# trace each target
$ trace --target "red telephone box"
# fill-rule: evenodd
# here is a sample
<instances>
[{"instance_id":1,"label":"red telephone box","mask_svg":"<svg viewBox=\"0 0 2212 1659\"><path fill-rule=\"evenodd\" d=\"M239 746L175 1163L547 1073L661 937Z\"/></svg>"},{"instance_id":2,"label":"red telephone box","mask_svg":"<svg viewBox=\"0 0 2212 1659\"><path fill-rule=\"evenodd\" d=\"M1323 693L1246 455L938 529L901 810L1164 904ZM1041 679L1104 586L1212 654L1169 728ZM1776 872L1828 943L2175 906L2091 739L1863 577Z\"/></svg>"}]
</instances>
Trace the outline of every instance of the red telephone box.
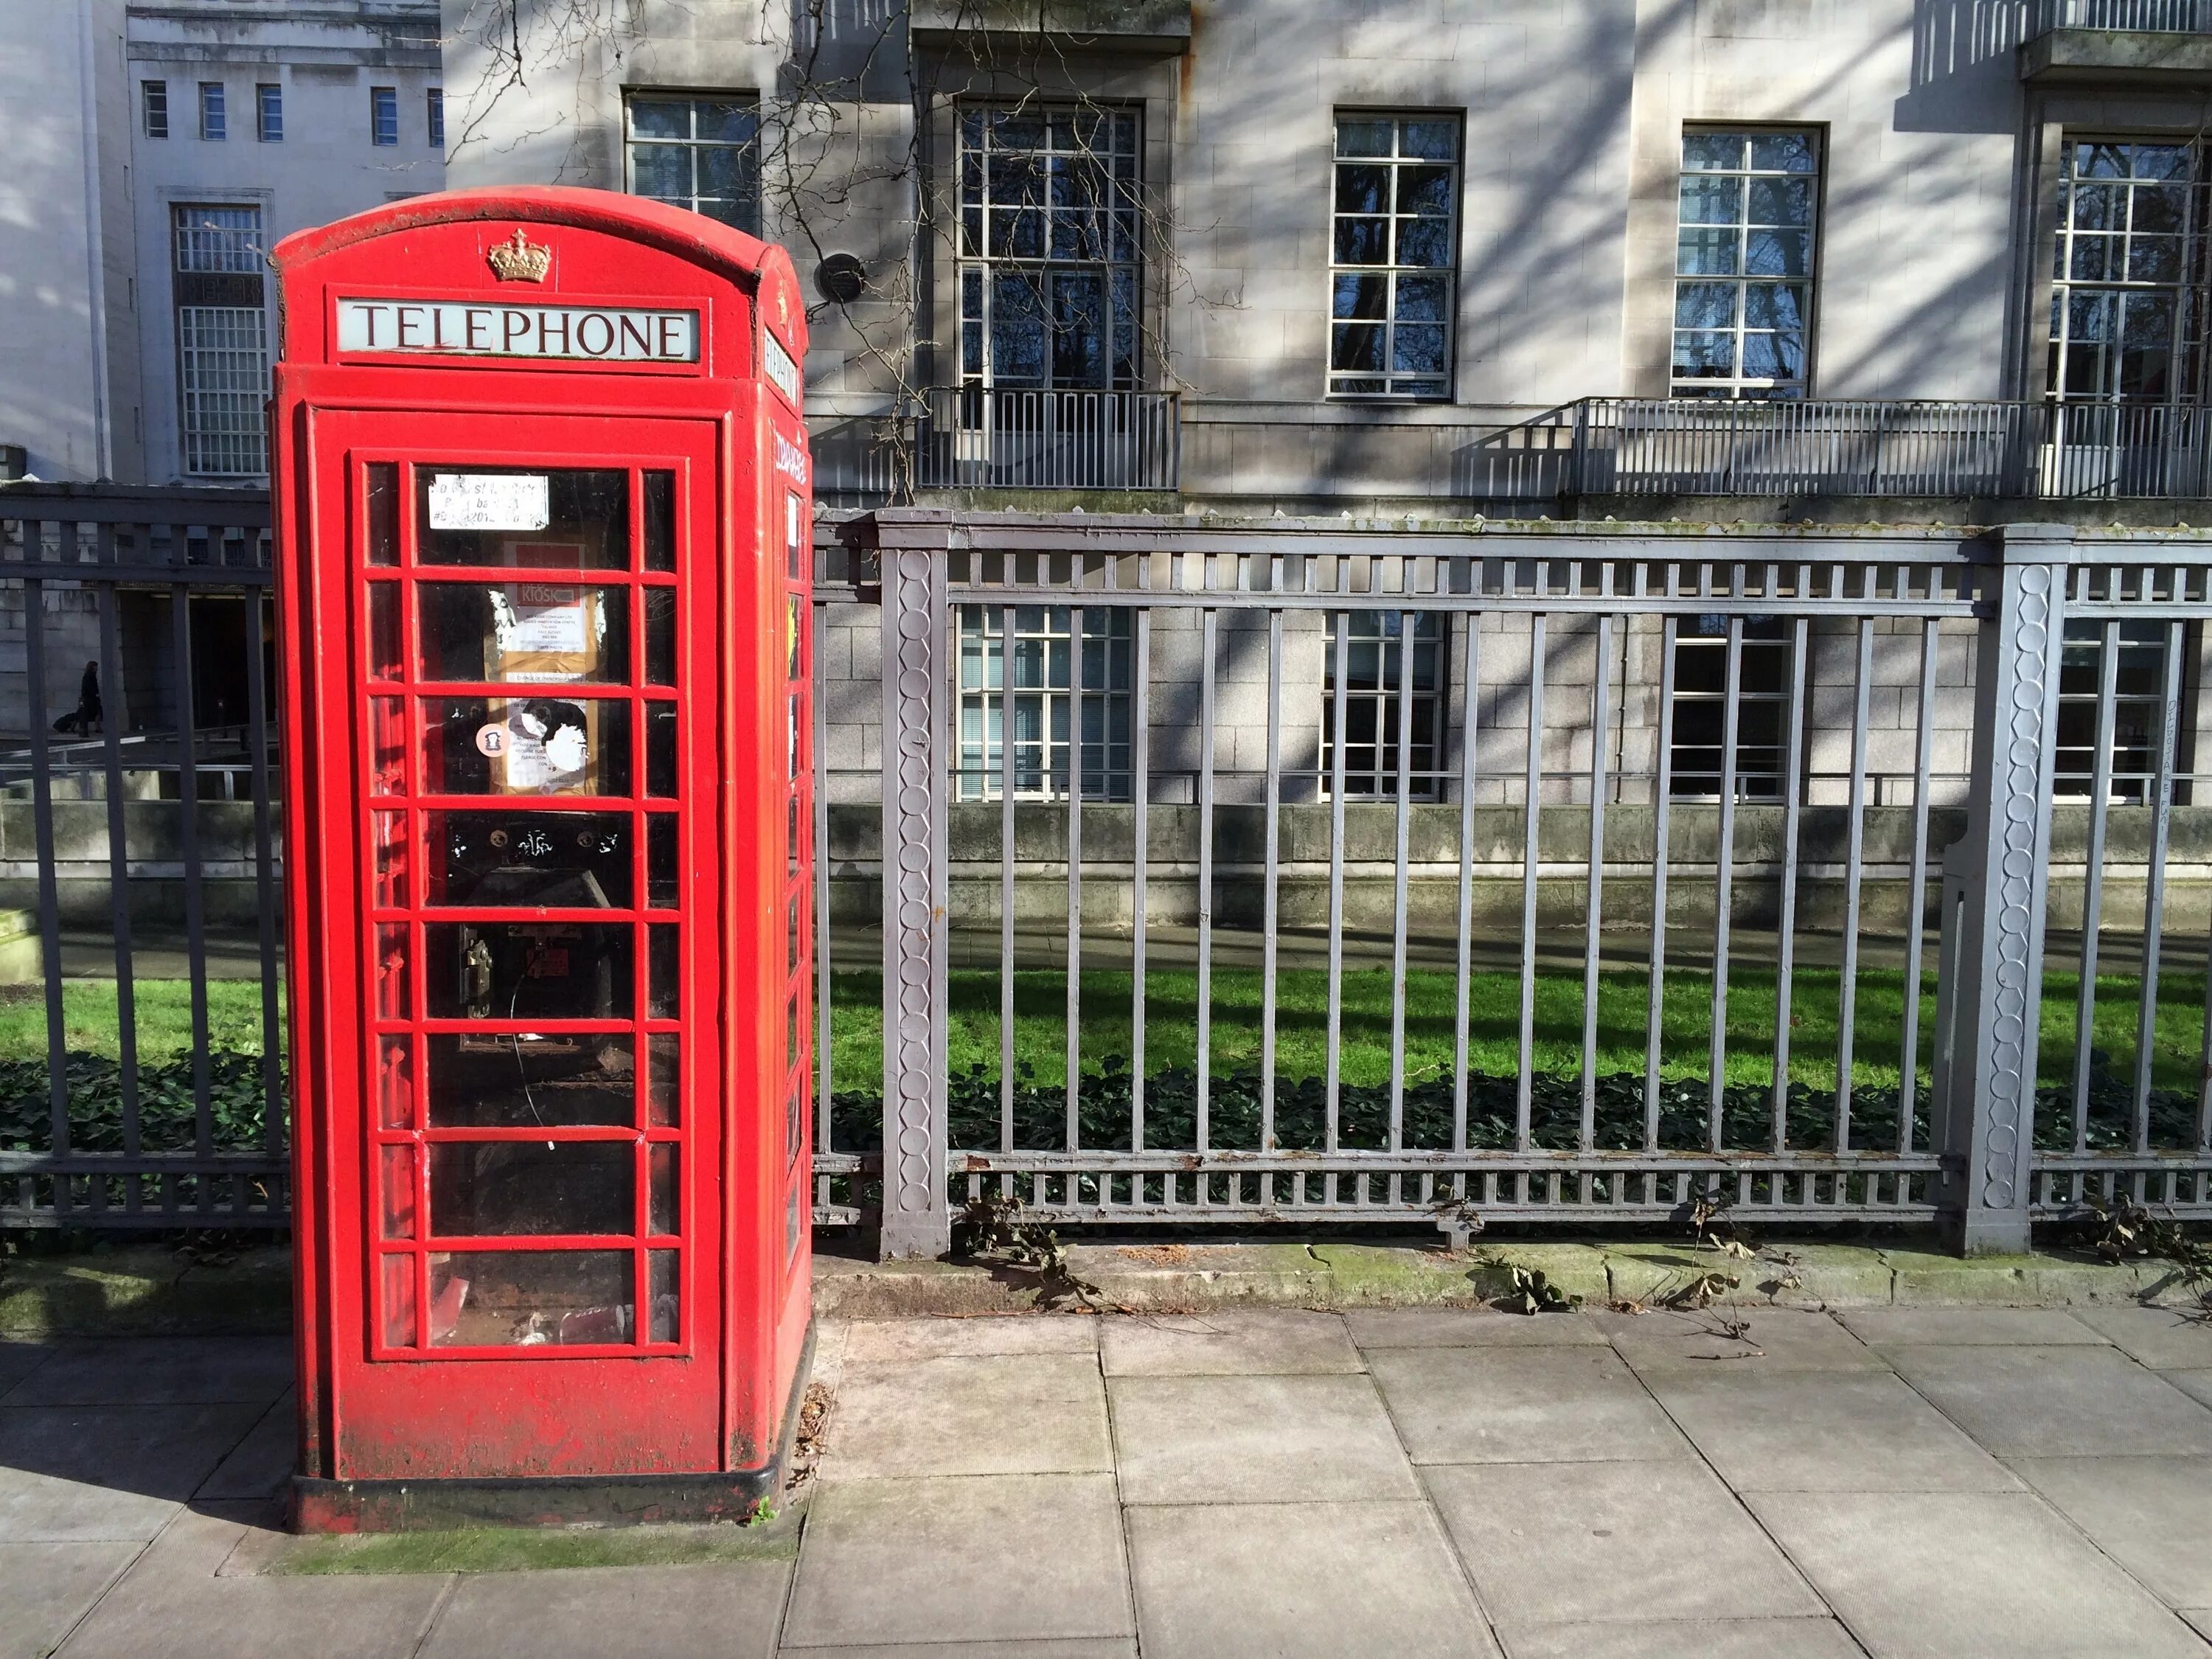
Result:
<instances>
[{"instance_id":1,"label":"red telephone box","mask_svg":"<svg viewBox=\"0 0 2212 1659\"><path fill-rule=\"evenodd\" d=\"M303 1528L353 1530L474 1520L679 1519L743 1516L770 1492L810 1331L811 477L799 388L805 313L786 253L696 215L606 191L531 188L413 198L280 243L286 333L270 429L278 517L302 1453L294 1511Z\"/></svg>"}]
</instances>

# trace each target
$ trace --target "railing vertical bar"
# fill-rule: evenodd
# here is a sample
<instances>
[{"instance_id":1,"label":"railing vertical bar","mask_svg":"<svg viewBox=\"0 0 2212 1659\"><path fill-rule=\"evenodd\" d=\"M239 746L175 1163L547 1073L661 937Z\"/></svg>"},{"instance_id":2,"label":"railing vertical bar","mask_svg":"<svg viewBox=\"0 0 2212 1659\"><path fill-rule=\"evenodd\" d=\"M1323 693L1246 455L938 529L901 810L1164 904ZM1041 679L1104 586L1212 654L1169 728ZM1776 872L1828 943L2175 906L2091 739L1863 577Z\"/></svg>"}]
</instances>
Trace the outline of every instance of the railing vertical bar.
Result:
<instances>
[{"instance_id":1,"label":"railing vertical bar","mask_svg":"<svg viewBox=\"0 0 2212 1659\"><path fill-rule=\"evenodd\" d=\"M1671 613L1663 617L1658 731L1656 737L1656 769L1655 781L1651 931L1647 999L1644 1152L1656 1152L1659 1135L1665 964L1667 952L1670 827L1675 679L1679 620ZM1675 568L1669 567L1667 586L1670 592L1674 586Z\"/></svg>"},{"instance_id":2,"label":"railing vertical bar","mask_svg":"<svg viewBox=\"0 0 2212 1659\"><path fill-rule=\"evenodd\" d=\"M1142 1151L1145 1142L1149 830L1150 745L1151 606L1139 608L1134 623L1134 664L1133 679L1132 785L1133 854L1132 901L1132 1151ZM1151 556L1146 553L1138 558L1139 586L1150 586Z\"/></svg>"},{"instance_id":3,"label":"railing vertical bar","mask_svg":"<svg viewBox=\"0 0 2212 1659\"><path fill-rule=\"evenodd\" d=\"M1601 917L1607 775L1607 744L1612 728L1610 705L1610 661L1613 617L1602 612L1597 619L1595 675L1592 690L1592 738L1585 927L1579 1149L1587 1155L1594 1146L1597 1065L1598 1005L1601 943Z\"/></svg>"},{"instance_id":4,"label":"railing vertical bar","mask_svg":"<svg viewBox=\"0 0 2212 1659\"><path fill-rule=\"evenodd\" d=\"M2170 838L2179 710L2183 623L2168 623L2166 641L2152 841L2147 869L2142 976L2134 1094L2134 1149L2139 1156L2150 1151L2149 1100L2156 1036L2156 1017L2162 943L2167 854Z\"/></svg>"},{"instance_id":5,"label":"railing vertical bar","mask_svg":"<svg viewBox=\"0 0 2212 1659\"><path fill-rule=\"evenodd\" d=\"M1838 1025L1834 1146L1838 1153L1849 1151L1855 1066L1856 1006L1863 868L1867 760L1872 666L1873 618L1862 615L1857 623L1845 872L1845 908L1839 981Z\"/></svg>"},{"instance_id":6,"label":"railing vertical bar","mask_svg":"<svg viewBox=\"0 0 2212 1659\"><path fill-rule=\"evenodd\" d=\"M1272 608L1267 616L1267 685L1262 962L1261 1089L1260 1149L1271 1152L1275 1146L1279 848L1281 783L1281 711L1284 612ZM1273 590L1280 592L1282 561L1279 555L1273 561Z\"/></svg>"},{"instance_id":7,"label":"railing vertical bar","mask_svg":"<svg viewBox=\"0 0 2212 1659\"><path fill-rule=\"evenodd\" d=\"M1397 754L1394 855L1394 912L1389 1146L1393 1152L1402 1149L1408 927L1407 912L1412 775L1413 667L1418 614L1407 610L1399 615L1399 679L1395 715Z\"/></svg>"},{"instance_id":8,"label":"railing vertical bar","mask_svg":"<svg viewBox=\"0 0 2212 1659\"><path fill-rule=\"evenodd\" d=\"M1936 682L1939 665L1939 623L1929 617L1923 621L1923 644L1916 735L1913 826L1909 881L1903 1030L1901 1039L1898 1152L1907 1154L1912 1150L1919 1093L1920 1001L1924 975L1925 920Z\"/></svg>"},{"instance_id":9,"label":"railing vertical bar","mask_svg":"<svg viewBox=\"0 0 2212 1659\"><path fill-rule=\"evenodd\" d=\"M1778 901L1776 1034L1773 1086L1771 1150L1779 1156L1787 1147L1794 995L1793 985L1800 832L1803 791L1803 757L1809 623L1802 616L1793 620L1785 759L1783 860Z\"/></svg>"},{"instance_id":10,"label":"railing vertical bar","mask_svg":"<svg viewBox=\"0 0 2212 1659\"><path fill-rule=\"evenodd\" d=\"M1733 613L1729 618L1725 665L1722 773L1717 814L1715 928L1711 982L1711 1015L1709 1043L1709 1145L1717 1152L1723 1148L1729 999L1729 939L1732 917L1733 861L1737 783L1743 617ZM1741 571L1738 566L1735 586L1741 593Z\"/></svg>"},{"instance_id":11,"label":"railing vertical bar","mask_svg":"<svg viewBox=\"0 0 2212 1659\"><path fill-rule=\"evenodd\" d=\"M1532 613L1527 702L1528 731L1525 773L1521 971L1516 1122L1516 1151L1525 1152L1531 1148L1539 872L1547 612Z\"/></svg>"},{"instance_id":12,"label":"railing vertical bar","mask_svg":"<svg viewBox=\"0 0 2212 1659\"><path fill-rule=\"evenodd\" d=\"M2117 617L2106 620L2102 632L2091 790L2089 835L2085 876L2081 967L2076 1003L2076 1046L2073 1085L2074 1150L2079 1154L2087 1150L2088 1110L2094 1046L2094 1018L2100 941L2105 855L2112 774L2121 624ZM2212 1088L2212 1071L2208 1071L2208 1088Z\"/></svg>"},{"instance_id":13,"label":"railing vertical bar","mask_svg":"<svg viewBox=\"0 0 2212 1659\"><path fill-rule=\"evenodd\" d=\"M1068 744L1066 830L1066 957L1065 1146L1071 1152L1079 1148L1080 1039L1082 953L1082 817L1085 647L1084 608L1078 605L1070 611L1070 722ZM1084 564L1079 556L1072 562L1074 579L1079 585Z\"/></svg>"},{"instance_id":14,"label":"railing vertical bar","mask_svg":"<svg viewBox=\"0 0 2212 1659\"><path fill-rule=\"evenodd\" d=\"M1348 648L1352 612L1329 612L1333 635L1330 790L1331 805L1328 964L1328 1018L1325 1093L1325 1151L1337 1151L1340 1123L1344 915L1344 849L1346 826L1346 755ZM1337 557L1337 592L1343 592L1348 575L1349 559ZM1335 1177L1328 1177L1332 1197Z\"/></svg>"},{"instance_id":15,"label":"railing vertical bar","mask_svg":"<svg viewBox=\"0 0 2212 1659\"><path fill-rule=\"evenodd\" d=\"M121 753L122 726L125 715L118 616L121 592L112 580L100 587L100 643L104 778L109 853L110 915L114 934L123 1154L134 1158L141 1152L141 1125L128 834ZM112 562L114 555L112 526L100 526L98 553L101 562ZM139 1207L140 1182L129 1182L129 1208Z\"/></svg>"},{"instance_id":16,"label":"railing vertical bar","mask_svg":"<svg viewBox=\"0 0 2212 1659\"><path fill-rule=\"evenodd\" d=\"M27 573L45 562L44 524L33 521L22 525L27 572L24 580L26 672L37 878L37 902L46 1019L50 1137L53 1154L64 1157L71 1151L67 1074L67 1029L64 1002L57 866L46 679L44 580ZM57 1176L54 1190L58 1213L70 1208L67 1179Z\"/></svg>"},{"instance_id":17,"label":"railing vertical bar","mask_svg":"<svg viewBox=\"0 0 2212 1659\"><path fill-rule=\"evenodd\" d=\"M834 1152L834 971L831 940L830 872L828 832L830 797L828 768L827 673L822 646L827 619L827 606L817 602L813 608L813 806L812 817L815 926L817 1096L815 1146L818 1152ZM827 1177L817 1182L816 1205L826 1208L831 1192Z\"/></svg>"},{"instance_id":18,"label":"railing vertical bar","mask_svg":"<svg viewBox=\"0 0 2212 1659\"><path fill-rule=\"evenodd\" d=\"M1210 1124L1212 959L1213 909L1214 794L1216 672L1218 612L1209 605L1201 612L1201 669L1199 778L1200 848L1197 902L1198 933L1195 1123L1197 1150L1208 1148ZM1196 1178L1203 1192L1207 1179L1202 1175Z\"/></svg>"},{"instance_id":19,"label":"railing vertical bar","mask_svg":"<svg viewBox=\"0 0 2212 1659\"><path fill-rule=\"evenodd\" d=\"M198 823L197 732L193 701L194 672L190 618L190 588L180 581L172 586L172 616L180 794L180 850L184 868L185 917L194 1050L195 1148L198 1156L209 1157L212 1149L212 1120L209 1060L209 1013L201 860ZM172 526L172 560L180 566L189 558L185 526ZM210 1188L204 1181L197 1188L203 1207L209 1202Z\"/></svg>"},{"instance_id":20,"label":"railing vertical bar","mask_svg":"<svg viewBox=\"0 0 2212 1659\"><path fill-rule=\"evenodd\" d=\"M268 620L263 591L252 587L243 596L242 607L250 619L246 629L247 725L251 755L250 775L254 842L262 1024L263 1150L272 1158L283 1152L285 1130L282 1073L277 928L281 901L276 890L270 779L267 689L264 676L263 635Z\"/></svg>"},{"instance_id":21,"label":"railing vertical bar","mask_svg":"<svg viewBox=\"0 0 2212 1659\"><path fill-rule=\"evenodd\" d=\"M1454 1110L1452 1149L1456 1152L1466 1149L1469 1084L1470 1003L1474 809L1473 784L1476 772L1480 697L1479 615L1471 612L1466 618L1460 789L1459 862L1457 896L1454 1046Z\"/></svg>"},{"instance_id":22,"label":"railing vertical bar","mask_svg":"<svg viewBox=\"0 0 2212 1659\"><path fill-rule=\"evenodd\" d=\"M1015 1052L1017 797L1015 757L1016 609L1005 605L1000 611L1000 1147L1010 1153L1014 1148L1016 1068ZM1048 750L1048 732L1040 732L1040 744Z\"/></svg>"}]
</instances>

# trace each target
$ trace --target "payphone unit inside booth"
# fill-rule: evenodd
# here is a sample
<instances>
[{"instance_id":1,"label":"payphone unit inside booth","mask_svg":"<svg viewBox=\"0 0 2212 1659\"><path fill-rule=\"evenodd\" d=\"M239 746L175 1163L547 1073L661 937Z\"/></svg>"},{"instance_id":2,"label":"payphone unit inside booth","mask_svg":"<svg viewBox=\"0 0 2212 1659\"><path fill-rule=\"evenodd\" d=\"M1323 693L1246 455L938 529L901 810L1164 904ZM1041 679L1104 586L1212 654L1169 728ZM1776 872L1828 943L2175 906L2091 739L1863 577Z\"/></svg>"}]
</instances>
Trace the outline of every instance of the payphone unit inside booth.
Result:
<instances>
[{"instance_id":1,"label":"payphone unit inside booth","mask_svg":"<svg viewBox=\"0 0 2212 1659\"><path fill-rule=\"evenodd\" d=\"M684 210L603 191L454 191L395 204L279 244L286 331L271 429L279 531L302 1449L295 1516L307 1528L349 1530L470 1521L718 1518L745 1515L767 1492L803 1373L809 1314L811 1032L811 483L799 382L805 324L783 252Z\"/></svg>"}]
</instances>

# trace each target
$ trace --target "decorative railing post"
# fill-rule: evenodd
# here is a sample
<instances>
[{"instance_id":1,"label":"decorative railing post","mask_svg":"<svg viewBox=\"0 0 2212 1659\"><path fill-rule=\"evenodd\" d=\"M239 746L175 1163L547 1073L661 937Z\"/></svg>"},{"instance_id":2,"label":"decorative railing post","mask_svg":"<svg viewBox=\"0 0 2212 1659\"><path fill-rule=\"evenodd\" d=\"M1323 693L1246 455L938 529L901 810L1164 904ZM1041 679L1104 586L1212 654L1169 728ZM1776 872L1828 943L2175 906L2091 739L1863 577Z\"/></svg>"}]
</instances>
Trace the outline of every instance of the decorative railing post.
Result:
<instances>
[{"instance_id":1,"label":"decorative railing post","mask_svg":"<svg viewBox=\"0 0 2212 1659\"><path fill-rule=\"evenodd\" d=\"M2029 1246L2031 1180L2053 771L2066 572L2075 532L2065 525L2014 524L1991 532L1994 557L1982 596L1994 605L1982 623L1977 659L1975 725L1967 833L1946 861L1944 952L1955 974L1940 1032L1934 1108L1936 1143L1946 1155L1941 1206L1948 1239L1966 1255L2027 1251Z\"/></svg>"},{"instance_id":2,"label":"decorative railing post","mask_svg":"<svg viewBox=\"0 0 2212 1659\"><path fill-rule=\"evenodd\" d=\"M949 1248L946 1011L947 947L946 800L949 682L946 570L950 521L937 514L900 513L876 516L882 589L882 839L884 1144L879 1254L883 1259L941 1256Z\"/></svg>"}]
</instances>

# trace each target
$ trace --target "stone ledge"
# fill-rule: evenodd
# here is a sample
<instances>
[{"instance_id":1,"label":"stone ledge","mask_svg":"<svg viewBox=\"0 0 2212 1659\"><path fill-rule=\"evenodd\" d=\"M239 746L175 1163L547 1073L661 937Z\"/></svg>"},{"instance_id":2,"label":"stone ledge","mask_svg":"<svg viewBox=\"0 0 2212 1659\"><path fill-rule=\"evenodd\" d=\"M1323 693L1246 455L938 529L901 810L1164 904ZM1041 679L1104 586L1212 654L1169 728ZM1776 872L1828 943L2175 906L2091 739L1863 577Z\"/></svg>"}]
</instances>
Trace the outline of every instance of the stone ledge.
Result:
<instances>
[{"instance_id":1,"label":"stone ledge","mask_svg":"<svg viewBox=\"0 0 2212 1659\"><path fill-rule=\"evenodd\" d=\"M1668 1241L1505 1243L1456 1253L1434 1246L1352 1242L1173 1242L1071 1244L1070 1270L1108 1305L1158 1310L1244 1305L1337 1308L1477 1304L1508 1294L1514 1267L1539 1270L1563 1292L1595 1308L1620 1300L1648 1305L1703 1294L1719 1305L1851 1309L1885 1306L2082 1306L2150 1302L2179 1306L2191 1301L2172 1267L2156 1261L2114 1266L2052 1253L1967 1260L1909 1247L1808 1243L1771 1244L1748 1260ZM280 1246L245 1251L226 1265L199 1264L161 1247L143 1246L92 1255L10 1258L0 1268L0 1335L283 1333L291 1324L290 1251ZM1020 1312L1036 1307L1042 1286L1034 1271L1004 1265L940 1261L877 1263L847 1255L816 1258L813 1304L820 1316L860 1319Z\"/></svg>"}]
</instances>

